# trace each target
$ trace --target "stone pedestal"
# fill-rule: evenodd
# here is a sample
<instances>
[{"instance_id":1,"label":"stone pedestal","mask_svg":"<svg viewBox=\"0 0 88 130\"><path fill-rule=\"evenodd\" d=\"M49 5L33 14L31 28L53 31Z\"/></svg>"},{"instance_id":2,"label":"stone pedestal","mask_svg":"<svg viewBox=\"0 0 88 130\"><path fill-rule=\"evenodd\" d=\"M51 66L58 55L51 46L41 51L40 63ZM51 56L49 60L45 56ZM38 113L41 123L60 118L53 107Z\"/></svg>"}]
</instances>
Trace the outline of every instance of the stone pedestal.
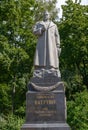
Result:
<instances>
[{"instance_id":1,"label":"stone pedestal","mask_svg":"<svg viewBox=\"0 0 88 130\"><path fill-rule=\"evenodd\" d=\"M22 126L21 130L70 130L70 128L66 122L66 104L65 95L64 86L62 82L61 84L59 84L55 90L50 91L46 91L45 87L44 90L45 91L33 91L35 90L31 91L29 90L26 95L26 121L24 125ZM29 88L32 88L32 85L34 84L29 84Z\"/></svg>"},{"instance_id":2,"label":"stone pedestal","mask_svg":"<svg viewBox=\"0 0 88 130\"><path fill-rule=\"evenodd\" d=\"M70 130L69 126L65 123L46 123L38 124L40 123L36 124L27 124L27 123L23 125L21 130Z\"/></svg>"}]
</instances>

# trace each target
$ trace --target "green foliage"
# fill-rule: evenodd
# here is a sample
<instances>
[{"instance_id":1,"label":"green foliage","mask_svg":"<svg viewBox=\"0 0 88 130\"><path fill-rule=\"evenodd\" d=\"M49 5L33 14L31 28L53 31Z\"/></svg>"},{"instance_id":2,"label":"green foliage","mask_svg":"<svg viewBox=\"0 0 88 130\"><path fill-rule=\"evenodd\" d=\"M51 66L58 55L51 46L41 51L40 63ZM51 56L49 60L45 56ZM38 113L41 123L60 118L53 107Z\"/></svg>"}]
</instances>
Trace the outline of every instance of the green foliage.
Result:
<instances>
[{"instance_id":1,"label":"green foliage","mask_svg":"<svg viewBox=\"0 0 88 130\"><path fill-rule=\"evenodd\" d=\"M0 84L0 91L1 89L0 95L2 100L0 100L1 105L0 110L2 112L5 114L11 112L11 111L17 114L24 115L25 95L28 81L29 81L31 71L33 64L34 51L35 47L36 40L32 32L32 27L34 23L34 18L33 20L34 11L30 9L36 5L35 0L30 0L32 1L26 0L28 1L22 0L23 1L19 0L19 1L10 0L8 1L1 1L0 4L0 29ZM7 100L4 99L6 98Z\"/></svg>"},{"instance_id":2,"label":"green foliage","mask_svg":"<svg viewBox=\"0 0 88 130\"><path fill-rule=\"evenodd\" d=\"M11 95L9 95L10 93L10 88L5 84L0 84L0 112L1 114L3 110L4 111L8 112L8 109L10 112L11 106L11 99L10 101Z\"/></svg>"},{"instance_id":3,"label":"green foliage","mask_svg":"<svg viewBox=\"0 0 88 130\"><path fill-rule=\"evenodd\" d=\"M68 99L69 97L70 99L69 94L71 95L76 92L83 91L86 86L88 89L88 34L88 21L87 23L88 17L88 6L79 5L81 4L79 3L75 3L71 0L67 0L69 1L66 1L66 5L62 6L63 10L63 16L60 22L59 27L61 39L61 44L62 50L60 62L60 66L63 80L66 81L67 85L69 88L67 92Z\"/></svg>"},{"instance_id":4,"label":"green foliage","mask_svg":"<svg viewBox=\"0 0 88 130\"><path fill-rule=\"evenodd\" d=\"M1 115L0 118L0 130L20 130L21 127L24 121L25 120L16 116L12 115L5 116Z\"/></svg>"},{"instance_id":5,"label":"green foliage","mask_svg":"<svg viewBox=\"0 0 88 130\"><path fill-rule=\"evenodd\" d=\"M68 101L67 106L68 104L68 122L71 127L71 130L88 130L88 91L86 90L80 93L75 94L74 96L74 100L72 101Z\"/></svg>"}]
</instances>

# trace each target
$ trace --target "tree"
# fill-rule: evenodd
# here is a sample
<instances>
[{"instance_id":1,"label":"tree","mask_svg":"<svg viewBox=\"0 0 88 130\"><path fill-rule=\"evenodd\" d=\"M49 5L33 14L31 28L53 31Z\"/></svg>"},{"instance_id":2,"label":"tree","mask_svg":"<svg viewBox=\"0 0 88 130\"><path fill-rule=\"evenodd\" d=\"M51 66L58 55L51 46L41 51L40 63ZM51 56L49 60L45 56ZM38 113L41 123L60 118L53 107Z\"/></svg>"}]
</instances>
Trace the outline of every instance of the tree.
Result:
<instances>
[{"instance_id":1,"label":"tree","mask_svg":"<svg viewBox=\"0 0 88 130\"><path fill-rule=\"evenodd\" d=\"M31 7L35 6L35 1L33 0L29 2L30 1L24 1L18 0L20 1L9 0L11 1L1 1L0 10L1 10L0 23L0 67L1 65L0 74L0 83L2 84L0 87L4 87L3 86L3 84L7 84L5 85L11 89L8 90L10 90L12 97L10 103L12 102L12 107L11 109L11 105L9 109L14 111L15 108L18 109L20 105L24 104L24 100L20 102L19 100L19 106L17 103L20 97L22 97L22 99L25 99L24 94L25 94L28 77L30 77L30 73L32 68L33 60L31 57L32 56L33 58L33 54L35 43L35 39L32 33L32 26L34 22L33 17L32 19L33 11L32 9L31 11ZM3 91L6 91L7 95L10 94L3 88ZM4 111L4 110L7 112L5 108L1 110ZM21 89L20 90L20 91L17 90ZM30 42L33 41L32 43ZM18 87L21 86L20 88ZM2 101L3 103L3 100Z\"/></svg>"},{"instance_id":2,"label":"tree","mask_svg":"<svg viewBox=\"0 0 88 130\"><path fill-rule=\"evenodd\" d=\"M63 16L59 25L58 25L59 27L61 39L62 52L61 57L61 62L60 66L62 71L62 77L65 77L63 78L67 83L68 88L67 90L67 94L70 99L72 97L69 97L69 96L78 91L78 92L83 91L85 87L81 87L84 86L86 86L88 89L88 34L87 36L88 30L87 31L88 26L88 22L87 24L88 16L88 6L86 6L80 5L80 1L79 3L75 3L71 0L67 0L69 1L66 1L66 5L62 6L63 10Z\"/></svg>"}]
</instances>

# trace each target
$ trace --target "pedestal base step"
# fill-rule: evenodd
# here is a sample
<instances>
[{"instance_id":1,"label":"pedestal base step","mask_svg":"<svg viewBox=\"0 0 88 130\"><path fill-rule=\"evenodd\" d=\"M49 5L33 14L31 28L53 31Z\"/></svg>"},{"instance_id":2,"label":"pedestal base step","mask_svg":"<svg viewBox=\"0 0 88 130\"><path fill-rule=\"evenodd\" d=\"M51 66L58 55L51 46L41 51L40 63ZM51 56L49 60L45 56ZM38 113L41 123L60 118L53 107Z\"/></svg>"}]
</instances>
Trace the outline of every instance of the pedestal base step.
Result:
<instances>
[{"instance_id":1,"label":"pedestal base step","mask_svg":"<svg viewBox=\"0 0 88 130\"><path fill-rule=\"evenodd\" d=\"M24 124L21 129L22 130L70 130L70 128L68 124L66 123L43 123L39 124Z\"/></svg>"}]
</instances>

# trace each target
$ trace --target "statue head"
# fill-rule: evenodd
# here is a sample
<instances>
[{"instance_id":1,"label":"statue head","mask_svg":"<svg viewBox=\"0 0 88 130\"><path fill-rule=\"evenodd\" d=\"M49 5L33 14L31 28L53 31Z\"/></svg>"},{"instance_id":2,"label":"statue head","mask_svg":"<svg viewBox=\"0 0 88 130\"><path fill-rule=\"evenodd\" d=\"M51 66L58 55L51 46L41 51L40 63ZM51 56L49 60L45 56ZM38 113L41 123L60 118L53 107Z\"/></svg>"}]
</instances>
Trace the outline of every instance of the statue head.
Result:
<instances>
[{"instance_id":1,"label":"statue head","mask_svg":"<svg viewBox=\"0 0 88 130\"><path fill-rule=\"evenodd\" d=\"M48 11L44 11L43 15L43 19L44 21L48 21L50 18L50 13Z\"/></svg>"}]
</instances>

